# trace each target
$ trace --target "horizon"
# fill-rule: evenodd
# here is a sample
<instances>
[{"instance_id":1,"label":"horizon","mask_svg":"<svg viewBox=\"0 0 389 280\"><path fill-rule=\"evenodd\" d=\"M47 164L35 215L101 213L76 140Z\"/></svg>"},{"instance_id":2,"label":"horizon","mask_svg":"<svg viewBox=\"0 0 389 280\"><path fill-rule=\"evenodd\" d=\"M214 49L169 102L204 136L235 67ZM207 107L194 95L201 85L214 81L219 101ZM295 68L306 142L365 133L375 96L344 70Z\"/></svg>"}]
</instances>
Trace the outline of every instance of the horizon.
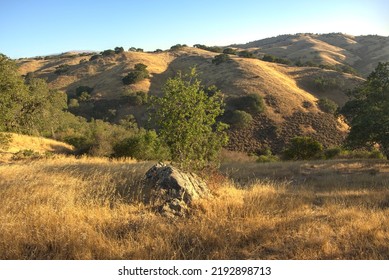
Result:
<instances>
[{"instance_id":1,"label":"horizon","mask_svg":"<svg viewBox=\"0 0 389 280\"><path fill-rule=\"evenodd\" d=\"M0 31L2 35L0 42L0 52L14 59L59 54L71 51L87 50L97 52L122 46L126 51L131 47L142 48L146 51L153 51L157 49L167 49L176 44L220 46L245 43L286 34L310 33L315 34L340 33L355 36L370 35L389 36L389 21L384 13L389 9L389 3L383 0L364 1L360 0L333 1L300 1L296 3L280 0L269 3L259 1L243 0L236 4L222 1L210 1L201 0L194 3L175 0L165 1L124 1L120 0L95 2L90 0L79 2L72 0L61 0L53 2L46 0L20 2L0 0L2 5L2 15L0 19Z\"/></svg>"}]
</instances>

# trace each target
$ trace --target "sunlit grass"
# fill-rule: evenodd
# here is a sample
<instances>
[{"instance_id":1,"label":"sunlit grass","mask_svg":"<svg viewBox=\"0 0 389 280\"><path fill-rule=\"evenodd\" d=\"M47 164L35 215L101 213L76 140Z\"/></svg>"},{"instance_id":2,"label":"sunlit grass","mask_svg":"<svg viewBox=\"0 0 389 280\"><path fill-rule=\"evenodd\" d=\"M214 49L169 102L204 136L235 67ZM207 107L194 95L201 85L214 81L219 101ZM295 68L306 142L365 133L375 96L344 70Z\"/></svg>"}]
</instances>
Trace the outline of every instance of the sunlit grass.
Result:
<instances>
[{"instance_id":1,"label":"sunlit grass","mask_svg":"<svg viewBox=\"0 0 389 280\"><path fill-rule=\"evenodd\" d=\"M141 201L142 176L153 163L138 163L130 161L110 161L106 159L59 157L57 158L0 165L0 259L389 259L389 193L387 177L388 164L384 162L331 162L258 164L252 163L224 166L221 170L229 169L230 179L215 174L208 178L212 185L213 199L195 201L191 215L187 218L174 220L162 217Z\"/></svg>"}]
</instances>

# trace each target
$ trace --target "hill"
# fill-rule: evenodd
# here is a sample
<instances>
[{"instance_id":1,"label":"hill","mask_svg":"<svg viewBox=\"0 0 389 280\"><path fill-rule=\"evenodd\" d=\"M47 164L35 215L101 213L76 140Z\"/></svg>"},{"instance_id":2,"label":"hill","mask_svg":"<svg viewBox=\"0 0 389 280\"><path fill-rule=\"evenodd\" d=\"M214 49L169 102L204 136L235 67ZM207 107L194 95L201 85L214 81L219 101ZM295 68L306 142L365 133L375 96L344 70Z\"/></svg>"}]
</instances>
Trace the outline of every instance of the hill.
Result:
<instances>
[{"instance_id":1,"label":"hill","mask_svg":"<svg viewBox=\"0 0 389 280\"><path fill-rule=\"evenodd\" d=\"M23 59L18 61L21 73L46 79L51 87L65 91L70 98L75 98L76 89L81 86L87 86L93 89L90 100L81 102L70 110L78 115L103 119L115 122L130 114L135 116L139 124L143 125L146 121L145 105L133 104L125 98L126 93L144 92L151 96L160 94L161 88L167 79L179 71L186 71L195 64L201 74L200 78L206 86L215 85L225 94L227 105L227 112L234 109L233 98L250 94L260 95L265 103L265 113L253 114L254 121L249 127L230 130L230 144L229 149L248 152L259 153L268 146L275 152L280 152L291 137L298 135L309 135L317 139L327 147L340 144L348 128L332 115L322 111L317 104L318 99L326 97L341 105L347 100L345 92L364 80L360 77L331 70L314 67L297 67L268 62L231 55L229 61L217 65L211 62L218 53L197 48L183 47L178 49L154 53L137 52L131 51L98 56L90 53L76 53L32 59ZM151 77L133 85L123 85L122 78L138 63L146 64ZM323 81L328 86L322 86Z\"/></svg>"},{"instance_id":2,"label":"hill","mask_svg":"<svg viewBox=\"0 0 389 280\"><path fill-rule=\"evenodd\" d=\"M71 145L58 141L41 137L37 137L18 134L12 133L6 133L11 136L10 141L6 146L0 146L0 162L5 162L14 157L19 153L19 156L22 156L23 152L26 152L30 154L36 153L37 154L46 154L50 153L59 154L67 154L72 153L74 149Z\"/></svg>"},{"instance_id":3,"label":"hill","mask_svg":"<svg viewBox=\"0 0 389 280\"><path fill-rule=\"evenodd\" d=\"M341 33L319 34L302 33L293 35L282 35L274 37L242 44L232 45L236 48L249 49L259 55L268 54L283 58L287 58L293 62L299 62L303 63L310 62L320 65L337 65L341 67L352 67L360 74L365 77L374 70L378 62L384 62L389 61L389 37L385 37L376 35L358 36L353 36Z\"/></svg>"}]
</instances>

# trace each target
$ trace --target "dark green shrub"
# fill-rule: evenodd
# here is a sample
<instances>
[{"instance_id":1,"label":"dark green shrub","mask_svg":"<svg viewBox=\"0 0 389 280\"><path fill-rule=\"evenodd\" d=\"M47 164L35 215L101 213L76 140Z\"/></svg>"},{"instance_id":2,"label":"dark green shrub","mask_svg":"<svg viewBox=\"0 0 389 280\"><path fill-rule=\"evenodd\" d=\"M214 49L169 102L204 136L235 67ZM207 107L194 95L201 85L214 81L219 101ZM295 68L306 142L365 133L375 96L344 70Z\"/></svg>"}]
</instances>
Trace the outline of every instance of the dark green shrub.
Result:
<instances>
[{"instance_id":1,"label":"dark green shrub","mask_svg":"<svg viewBox=\"0 0 389 280\"><path fill-rule=\"evenodd\" d=\"M129 103L130 105L137 106L147 104L148 100L148 93L143 91L134 92L132 91L128 91L124 93L121 95L122 99Z\"/></svg>"},{"instance_id":2,"label":"dark green shrub","mask_svg":"<svg viewBox=\"0 0 389 280\"><path fill-rule=\"evenodd\" d=\"M284 151L283 155L286 160L303 160L316 159L322 157L323 148L321 144L317 141L309 137L302 137L298 136L291 139L291 141L288 146Z\"/></svg>"},{"instance_id":3,"label":"dark green shrub","mask_svg":"<svg viewBox=\"0 0 389 280\"><path fill-rule=\"evenodd\" d=\"M111 49L107 49L109 50L105 50L102 52L101 53L102 56L110 56L115 54L115 51Z\"/></svg>"},{"instance_id":4,"label":"dark green shrub","mask_svg":"<svg viewBox=\"0 0 389 280\"><path fill-rule=\"evenodd\" d=\"M230 59L229 55L227 54L221 54L216 56L215 56L213 60L212 59L212 63L218 65L224 62L228 62Z\"/></svg>"},{"instance_id":5,"label":"dark green shrub","mask_svg":"<svg viewBox=\"0 0 389 280\"><path fill-rule=\"evenodd\" d=\"M236 55L237 53L238 52L234 49L230 48L227 48L223 50L224 55L225 54Z\"/></svg>"},{"instance_id":6,"label":"dark green shrub","mask_svg":"<svg viewBox=\"0 0 389 280\"><path fill-rule=\"evenodd\" d=\"M170 51L176 51L181 49L183 48L188 46L185 44L181 45L183 44L177 44L172 46L171 45Z\"/></svg>"},{"instance_id":7,"label":"dark green shrub","mask_svg":"<svg viewBox=\"0 0 389 280\"><path fill-rule=\"evenodd\" d=\"M122 47L115 47L114 51L116 54L123 53L124 52L124 48Z\"/></svg>"},{"instance_id":8,"label":"dark green shrub","mask_svg":"<svg viewBox=\"0 0 389 280\"><path fill-rule=\"evenodd\" d=\"M330 148L325 150L324 153L325 159L332 159L337 157L342 153L342 149L339 147L333 147L335 148Z\"/></svg>"},{"instance_id":9,"label":"dark green shrub","mask_svg":"<svg viewBox=\"0 0 389 280\"><path fill-rule=\"evenodd\" d=\"M321 98L323 99L319 99L318 104L319 108L324 112L328 113L333 114L337 111L338 107L338 105L333 101L327 98Z\"/></svg>"},{"instance_id":10,"label":"dark green shrub","mask_svg":"<svg viewBox=\"0 0 389 280\"><path fill-rule=\"evenodd\" d=\"M91 94L92 93L94 88L92 88L88 86L80 86L78 87L77 87L75 92L77 97L80 97L83 92L85 92L89 94Z\"/></svg>"},{"instance_id":11,"label":"dark green shrub","mask_svg":"<svg viewBox=\"0 0 389 280\"><path fill-rule=\"evenodd\" d=\"M230 125L234 128L244 128L250 126L253 120L253 117L248 113L244 111L238 110L234 110L231 116L230 123Z\"/></svg>"},{"instance_id":12,"label":"dark green shrub","mask_svg":"<svg viewBox=\"0 0 389 280\"><path fill-rule=\"evenodd\" d=\"M77 108L79 107L79 103L77 99L73 98L69 100L68 105L69 108Z\"/></svg>"},{"instance_id":13,"label":"dark green shrub","mask_svg":"<svg viewBox=\"0 0 389 280\"><path fill-rule=\"evenodd\" d=\"M248 51L240 51L238 54L239 57L248 58L255 58L254 54Z\"/></svg>"},{"instance_id":14,"label":"dark green shrub","mask_svg":"<svg viewBox=\"0 0 389 280\"><path fill-rule=\"evenodd\" d=\"M113 154L114 157L127 157L134 158L140 160L165 160L169 158L169 151L168 147L161 142L157 135L155 131L145 131L125 139L116 144L113 148L114 153Z\"/></svg>"},{"instance_id":15,"label":"dark green shrub","mask_svg":"<svg viewBox=\"0 0 389 280\"><path fill-rule=\"evenodd\" d=\"M238 110L245 111L251 113L259 113L263 112L265 107L263 99L260 95L256 94L250 94L242 96L241 96L230 100L229 104L234 107Z\"/></svg>"},{"instance_id":16,"label":"dark green shrub","mask_svg":"<svg viewBox=\"0 0 389 280\"><path fill-rule=\"evenodd\" d=\"M147 66L141 63L139 63L134 66L134 70L133 70L130 72L124 77L122 79L123 84L126 85L134 84L147 78L149 78L149 73L147 69L146 70Z\"/></svg>"},{"instance_id":17,"label":"dark green shrub","mask_svg":"<svg viewBox=\"0 0 389 280\"><path fill-rule=\"evenodd\" d=\"M55 74L60 75L61 75L69 71L70 67L71 66L67 64L63 64L58 66L57 66L55 71L54 72Z\"/></svg>"},{"instance_id":18,"label":"dark green shrub","mask_svg":"<svg viewBox=\"0 0 389 280\"><path fill-rule=\"evenodd\" d=\"M98 54L94 54L96 55L92 55L89 60L90 61L92 61L97 59L101 57L102 56Z\"/></svg>"}]
</instances>

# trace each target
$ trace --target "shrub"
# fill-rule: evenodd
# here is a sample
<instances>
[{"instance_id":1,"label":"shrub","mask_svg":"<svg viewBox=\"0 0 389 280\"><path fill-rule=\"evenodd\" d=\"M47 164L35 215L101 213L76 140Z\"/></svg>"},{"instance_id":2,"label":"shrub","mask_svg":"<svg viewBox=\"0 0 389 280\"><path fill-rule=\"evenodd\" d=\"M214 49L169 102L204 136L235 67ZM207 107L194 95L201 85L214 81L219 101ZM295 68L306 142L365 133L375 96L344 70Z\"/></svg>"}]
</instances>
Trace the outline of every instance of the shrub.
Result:
<instances>
[{"instance_id":1,"label":"shrub","mask_svg":"<svg viewBox=\"0 0 389 280\"><path fill-rule=\"evenodd\" d=\"M126 100L131 105L137 106L147 104L148 100L148 93L143 91L133 92L134 91L129 91L122 94L122 99Z\"/></svg>"},{"instance_id":2,"label":"shrub","mask_svg":"<svg viewBox=\"0 0 389 280\"><path fill-rule=\"evenodd\" d=\"M89 94L91 94L92 93L94 88L88 87L90 86L80 86L78 87L77 87L75 92L77 97L81 96L82 93L85 92Z\"/></svg>"},{"instance_id":3,"label":"shrub","mask_svg":"<svg viewBox=\"0 0 389 280\"><path fill-rule=\"evenodd\" d=\"M333 101L327 98L321 98L323 99L319 99L318 104L319 108L324 112L328 113L333 114L337 111L338 107L338 105Z\"/></svg>"},{"instance_id":4,"label":"shrub","mask_svg":"<svg viewBox=\"0 0 389 280\"><path fill-rule=\"evenodd\" d=\"M102 56L110 56L115 54L115 51L111 49L107 49L109 50L105 50L102 52L101 53Z\"/></svg>"},{"instance_id":5,"label":"shrub","mask_svg":"<svg viewBox=\"0 0 389 280\"><path fill-rule=\"evenodd\" d=\"M172 46L171 45L170 51L176 51L181 49L183 48L188 46L185 44L181 45L183 44L177 44Z\"/></svg>"},{"instance_id":6,"label":"shrub","mask_svg":"<svg viewBox=\"0 0 389 280\"><path fill-rule=\"evenodd\" d=\"M231 116L230 123L233 128L244 128L250 126L253 120L253 117L248 113L244 111L238 110L234 110Z\"/></svg>"},{"instance_id":7,"label":"shrub","mask_svg":"<svg viewBox=\"0 0 389 280\"><path fill-rule=\"evenodd\" d=\"M272 155L261 155L257 158L256 162L261 163L263 163L276 162L280 160L278 156Z\"/></svg>"},{"instance_id":8,"label":"shrub","mask_svg":"<svg viewBox=\"0 0 389 280\"><path fill-rule=\"evenodd\" d=\"M30 149L23 149L25 150L21 150L13 155L12 158L12 160L23 160L30 159L30 160L42 158L42 156L41 154Z\"/></svg>"},{"instance_id":9,"label":"shrub","mask_svg":"<svg viewBox=\"0 0 389 280\"><path fill-rule=\"evenodd\" d=\"M123 53L124 52L124 48L122 47L115 47L114 51L116 54Z\"/></svg>"},{"instance_id":10,"label":"shrub","mask_svg":"<svg viewBox=\"0 0 389 280\"><path fill-rule=\"evenodd\" d=\"M230 48L227 48L223 50L224 55L225 54L236 55L237 53L238 52L234 49Z\"/></svg>"},{"instance_id":11,"label":"shrub","mask_svg":"<svg viewBox=\"0 0 389 280\"><path fill-rule=\"evenodd\" d=\"M238 110L245 111L251 113L259 113L263 112L265 107L263 99L260 95L256 94L250 94L242 96L235 98L233 98L229 103Z\"/></svg>"},{"instance_id":12,"label":"shrub","mask_svg":"<svg viewBox=\"0 0 389 280\"><path fill-rule=\"evenodd\" d=\"M288 160L303 160L316 159L322 157L323 148L321 144L317 141L309 137L302 137L298 136L291 139L291 141L287 148L284 151L284 158Z\"/></svg>"},{"instance_id":13,"label":"shrub","mask_svg":"<svg viewBox=\"0 0 389 280\"><path fill-rule=\"evenodd\" d=\"M55 71L54 72L55 74L60 75L61 75L69 71L70 67L71 66L67 64L63 64L58 66L57 66Z\"/></svg>"},{"instance_id":14,"label":"shrub","mask_svg":"<svg viewBox=\"0 0 389 280\"><path fill-rule=\"evenodd\" d=\"M334 147L332 148L326 149L324 152L325 159L332 159L337 157L342 153L342 149L339 147Z\"/></svg>"},{"instance_id":15,"label":"shrub","mask_svg":"<svg viewBox=\"0 0 389 280\"><path fill-rule=\"evenodd\" d=\"M145 79L149 77L149 73L147 69L146 70L147 66L141 63L139 63L134 66L134 70L133 70L130 72L124 77L122 79L123 84L126 85L134 84Z\"/></svg>"},{"instance_id":16,"label":"shrub","mask_svg":"<svg viewBox=\"0 0 389 280\"><path fill-rule=\"evenodd\" d=\"M161 142L157 135L155 131L145 131L131 137L125 139L114 145L113 150L114 151L113 156L116 157L129 157L134 158L140 160L165 160L169 158L169 150L167 146Z\"/></svg>"},{"instance_id":17,"label":"shrub","mask_svg":"<svg viewBox=\"0 0 389 280\"><path fill-rule=\"evenodd\" d=\"M221 55L216 55L212 61L212 63L218 65L224 62L226 62L230 60L230 58L228 54L219 54Z\"/></svg>"},{"instance_id":18,"label":"shrub","mask_svg":"<svg viewBox=\"0 0 389 280\"><path fill-rule=\"evenodd\" d=\"M96 55L92 55L89 60L90 61L92 61L97 59L102 56L98 54L94 54Z\"/></svg>"},{"instance_id":19,"label":"shrub","mask_svg":"<svg viewBox=\"0 0 389 280\"><path fill-rule=\"evenodd\" d=\"M248 51L240 51L238 54L239 57L248 58L253 58L255 57L254 54Z\"/></svg>"}]
</instances>

